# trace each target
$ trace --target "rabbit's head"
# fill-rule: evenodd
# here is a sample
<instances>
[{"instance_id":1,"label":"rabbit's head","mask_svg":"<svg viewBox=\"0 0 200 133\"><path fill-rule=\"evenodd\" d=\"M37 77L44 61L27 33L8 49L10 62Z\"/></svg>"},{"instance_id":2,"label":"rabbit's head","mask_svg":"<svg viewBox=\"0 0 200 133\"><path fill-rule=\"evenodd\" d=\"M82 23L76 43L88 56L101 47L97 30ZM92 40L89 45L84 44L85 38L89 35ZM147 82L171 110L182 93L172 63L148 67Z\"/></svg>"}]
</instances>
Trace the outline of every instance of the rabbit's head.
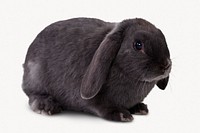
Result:
<instances>
[{"instance_id":1,"label":"rabbit's head","mask_svg":"<svg viewBox=\"0 0 200 133\"><path fill-rule=\"evenodd\" d=\"M116 24L112 31L108 34L99 46L83 78L81 88L81 96L85 99L89 99L93 97L98 93L102 86L105 82L110 70L111 66L114 65L119 68L125 75L132 79L140 81L149 82L155 82L160 89L165 89L166 85L167 85L171 68L171 64L170 55L166 42L165 38L162 32L150 23L142 19L131 19L129 20L125 20L120 23Z\"/></svg>"}]
</instances>

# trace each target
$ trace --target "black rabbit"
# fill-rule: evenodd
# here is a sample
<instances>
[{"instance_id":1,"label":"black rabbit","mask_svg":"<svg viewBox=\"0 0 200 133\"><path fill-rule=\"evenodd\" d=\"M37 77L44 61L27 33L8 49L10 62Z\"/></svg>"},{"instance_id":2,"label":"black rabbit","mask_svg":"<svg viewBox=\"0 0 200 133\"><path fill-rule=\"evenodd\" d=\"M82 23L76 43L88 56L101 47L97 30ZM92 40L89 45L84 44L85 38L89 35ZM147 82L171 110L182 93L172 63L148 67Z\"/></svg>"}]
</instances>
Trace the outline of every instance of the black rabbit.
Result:
<instances>
[{"instance_id":1,"label":"black rabbit","mask_svg":"<svg viewBox=\"0 0 200 133\"><path fill-rule=\"evenodd\" d=\"M71 110L87 112L91 113L109 120L120 121L129 121L133 120L132 114L147 114L148 110L146 105L142 103L143 100L153 88L155 84L161 89L165 89L167 85L171 68L170 54L163 33L153 25L145 20L136 18L123 21L119 23L109 23L97 19L87 18L76 18L68 20L57 22L47 27L40 33L29 47L24 64L23 89L29 98L29 104L32 110L41 113L53 114L58 113L63 110Z\"/></svg>"}]
</instances>

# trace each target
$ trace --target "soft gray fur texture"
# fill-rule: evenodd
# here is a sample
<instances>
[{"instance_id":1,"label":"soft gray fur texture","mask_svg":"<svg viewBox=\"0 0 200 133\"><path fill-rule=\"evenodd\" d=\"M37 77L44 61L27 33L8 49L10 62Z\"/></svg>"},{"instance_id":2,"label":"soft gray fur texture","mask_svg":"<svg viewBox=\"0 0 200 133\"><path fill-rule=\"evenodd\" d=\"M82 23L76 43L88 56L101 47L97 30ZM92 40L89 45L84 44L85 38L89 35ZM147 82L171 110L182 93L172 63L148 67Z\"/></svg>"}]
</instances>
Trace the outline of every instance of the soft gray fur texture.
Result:
<instances>
[{"instance_id":1,"label":"soft gray fur texture","mask_svg":"<svg viewBox=\"0 0 200 133\"><path fill-rule=\"evenodd\" d=\"M148 110L146 105L142 103L143 100L157 83L158 88L164 89L167 85L171 67L171 63L169 51L164 36L160 30L150 23L142 19L133 19L125 20L119 23L109 23L98 19L86 18L75 18L54 23L47 27L40 33L29 47L24 64L23 89L29 98L29 103L32 110L40 113L53 114L58 113L63 110L71 110L87 112L91 113L109 120L120 121L129 121L133 120L132 114L147 114ZM142 49L137 49L136 43L142 44Z\"/></svg>"}]
</instances>

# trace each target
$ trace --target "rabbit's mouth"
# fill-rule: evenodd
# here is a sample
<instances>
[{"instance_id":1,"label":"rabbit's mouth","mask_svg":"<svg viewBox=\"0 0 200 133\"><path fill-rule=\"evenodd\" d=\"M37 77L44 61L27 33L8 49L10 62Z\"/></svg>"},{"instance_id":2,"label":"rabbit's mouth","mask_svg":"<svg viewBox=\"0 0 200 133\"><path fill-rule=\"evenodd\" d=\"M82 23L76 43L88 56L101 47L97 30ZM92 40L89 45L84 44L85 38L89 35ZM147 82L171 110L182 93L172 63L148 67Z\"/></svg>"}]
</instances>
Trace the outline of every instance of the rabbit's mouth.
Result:
<instances>
[{"instance_id":1,"label":"rabbit's mouth","mask_svg":"<svg viewBox=\"0 0 200 133\"><path fill-rule=\"evenodd\" d=\"M169 73L165 73L167 74L160 75L156 77L149 78L145 78L144 81L147 82L151 82L158 81L165 78L169 76Z\"/></svg>"},{"instance_id":2,"label":"rabbit's mouth","mask_svg":"<svg viewBox=\"0 0 200 133\"><path fill-rule=\"evenodd\" d=\"M163 71L153 72L147 72L143 79L143 81L147 82L151 82L158 81L167 77L168 77L171 71L171 65L172 67L171 63L172 65L171 60L168 65L166 65L165 69L161 70Z\"/></svg>"}]
</instances>

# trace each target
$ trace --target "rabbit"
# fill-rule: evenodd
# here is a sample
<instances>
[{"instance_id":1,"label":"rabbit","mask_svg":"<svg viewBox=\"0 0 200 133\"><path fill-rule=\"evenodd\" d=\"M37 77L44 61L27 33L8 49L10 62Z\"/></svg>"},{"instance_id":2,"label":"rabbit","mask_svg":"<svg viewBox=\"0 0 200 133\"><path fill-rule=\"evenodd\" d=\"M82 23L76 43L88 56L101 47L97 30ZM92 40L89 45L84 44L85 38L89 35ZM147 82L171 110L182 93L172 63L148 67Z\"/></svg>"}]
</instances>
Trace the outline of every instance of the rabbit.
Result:
<instances>
[{"instance_id":1,"label":"rabbit","mask_svg":"<svg viewBox=\"0 0 200 133\"><path fill-rule=\"evenodd\" d=\"M141 18L129 19L124 20L118 23L107 22L93 18L73 18L66 20L56 22L48 26L38 34L36 38L29 47L23 66L24 71L22 87L24 92L28 96L30 108L37 113L44 113L48 115L56 114L66 110L76 111L88 113L112 121L128 122L133 120L132 114L138 114L145 115L149 113L147 105L142 102L156 84L162 91L167 87L172 64L168 47L163 33L151 23Z\"/></svg>"}]
</instances>

